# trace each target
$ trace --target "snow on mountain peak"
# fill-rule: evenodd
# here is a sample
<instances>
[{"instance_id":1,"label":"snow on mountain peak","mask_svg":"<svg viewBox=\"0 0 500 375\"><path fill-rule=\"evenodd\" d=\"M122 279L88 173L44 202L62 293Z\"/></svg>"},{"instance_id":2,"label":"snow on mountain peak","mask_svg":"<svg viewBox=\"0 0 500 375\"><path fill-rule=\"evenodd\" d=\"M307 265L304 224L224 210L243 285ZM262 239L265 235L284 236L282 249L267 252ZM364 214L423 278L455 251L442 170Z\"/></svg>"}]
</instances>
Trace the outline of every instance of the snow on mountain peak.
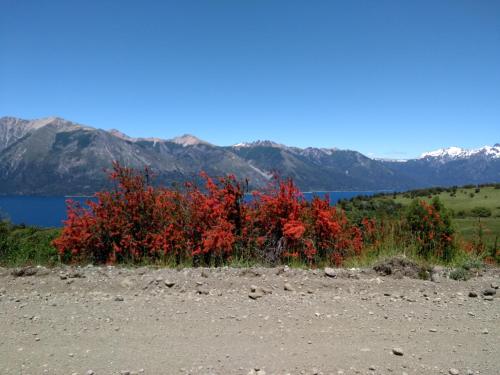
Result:
<instances>
[{"instance_id":1,"label":"snow on mountain peak","mask_svg":"<svg viewBox=\"0 0 500 375\"><path fill-rule=\"evenodd\" d=\"M451 159L461 159L468 158L474 156L483 155L494 158L500 158L500 144L496 144L493 146L485 146L480 148L474 149L465 149L458 147L452 147L444 148L421 154L420 159L430 158Z\"/></svg>"},{"instance_id":2,"label":"snow on mountain peak","mask_svg":"<svg viewBox=\"0 0 500 375\"><path fill-rule=\"evenodd\" d=\"M268 140L256 140L258 141L250 142L245 142L236 144L231 147L233 147L237 148L244 147L255 147L260 146L265 147L286 148L287 148L287 146Z\"/></svg>"},{"instance_id":3,"label":"snow on mountain peak","mask_svg":"<svg viewBox=\"0 0 500 375\"><path fill-rule=\"evenodd\" d=\"M185 147L188 146L192 146L200 144L204 144L209 145L209 143L198 138L190 134L185 134L183 135L172 139L169 141L180 145L181 145Z\"/></svg>"}]
</instances>

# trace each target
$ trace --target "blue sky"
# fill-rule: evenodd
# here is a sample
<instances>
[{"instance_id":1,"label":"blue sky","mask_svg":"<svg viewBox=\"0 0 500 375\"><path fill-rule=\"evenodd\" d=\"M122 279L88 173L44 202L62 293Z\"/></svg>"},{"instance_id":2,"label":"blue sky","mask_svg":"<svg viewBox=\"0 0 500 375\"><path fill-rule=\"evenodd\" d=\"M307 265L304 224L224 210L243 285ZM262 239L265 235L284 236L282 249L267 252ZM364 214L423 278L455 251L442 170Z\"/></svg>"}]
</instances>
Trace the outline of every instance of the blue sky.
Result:
<instances>
[{"instance_id":1,"label":"blue sky","mask_svg":"<svg viewBox=\"0 0 500 375\"><path fill-rule=\"evenodd\" d=\"M442 146L474 147L500 142L500 0L341 1L207 0L158 1L60 0L1 0L0 5L0 114L31 118L55 115L104 129L116 128L132 136L152 136L166 138L189 132L216 144L224 145L260 139L269 139L291 145L347 148L382 157L408 158Z\"/></svg>"}]
</instances>

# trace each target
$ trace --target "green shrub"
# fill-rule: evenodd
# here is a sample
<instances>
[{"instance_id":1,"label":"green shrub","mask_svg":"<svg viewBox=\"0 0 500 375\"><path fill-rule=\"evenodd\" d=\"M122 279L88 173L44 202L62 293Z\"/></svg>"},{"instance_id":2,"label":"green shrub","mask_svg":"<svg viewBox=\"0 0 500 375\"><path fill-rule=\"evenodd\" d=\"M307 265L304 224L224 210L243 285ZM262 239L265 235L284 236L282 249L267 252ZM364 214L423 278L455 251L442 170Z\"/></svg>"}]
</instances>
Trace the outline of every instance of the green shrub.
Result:
<instances>
[{"instance_id":1,"label":"green shrub","mask_svg":"<svg viewBox=\"0 0 500 375\"><path fill-rule=\"evenodd\" d=\"M449 277L454 280L461 281L465 281L469 279L470 277L469 271L465 269L460 267L455 269L450 272Z\"/></svg>"},{"instance_id":2,"label":"green shrub","mask_svg":"<svg viewBox=\"0 0 500 375\"><path fill-rule=\"evenodd\" d=\"M468 270L480 269L484 268L484 265L481 259L477 258L469 258L462 264L461 268L466 269L464 270L470 271Z\"/></svg>"},{"instance_id":3,"label":"green shrub","mask_svg":"<svg viewBox=\"0 0 500 375\"><path fill-rule=\"evenodd\" d=\"M11 224L6 221L0 221L0 259L2 259L6 253L9 247L8 244L8 237L11 230Z\"/></svg>"},{"instance_id":4,"label":"green shrub","mask_svg":"<svg viewBox=\"0 0 500 375\"><path fill-rule=\"evenodd\" d=\"M56 250L51 242L59 235L60 230L56 229L47 229L31 227L16 226L4 221L0 223L0 265L7 266L14 266L30 264L53 265L58 262L58 255Z\"/></svg>"},{"instance_id":5,"label":"green shrub","mask_svg":"<svg viewBox=\"0 0 500 375\"><path fill-rule=\"evenodd\" d=\"M492 216L492 210L486 207L474 207L471 211L471 215L475 217L488 217Z\"/></svg>"}]
</instances>

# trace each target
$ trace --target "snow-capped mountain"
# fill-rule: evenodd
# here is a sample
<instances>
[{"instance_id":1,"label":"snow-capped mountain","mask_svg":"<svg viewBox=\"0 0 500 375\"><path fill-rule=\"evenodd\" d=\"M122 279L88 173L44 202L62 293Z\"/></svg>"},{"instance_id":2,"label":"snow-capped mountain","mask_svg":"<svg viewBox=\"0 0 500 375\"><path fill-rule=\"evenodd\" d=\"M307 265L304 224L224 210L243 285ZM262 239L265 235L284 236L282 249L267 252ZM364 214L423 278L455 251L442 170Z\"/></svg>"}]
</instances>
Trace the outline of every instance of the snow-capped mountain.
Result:
<instances>
[{"instance_id":1,"label":"snow-capped mountain","mask_svg":"<svg viewBox=\"0 0 500 375\"><path fill-rule=\"evenodd\" d=\"M465 159L478 156L483 156L493 158L500 158L500 144L496 144L493 146L485 146L480 148L474 149L465 149L458 147L454 147L444 148L422 154L420 159L431 158L454 159Z\"/></svg>"}]
</instances>

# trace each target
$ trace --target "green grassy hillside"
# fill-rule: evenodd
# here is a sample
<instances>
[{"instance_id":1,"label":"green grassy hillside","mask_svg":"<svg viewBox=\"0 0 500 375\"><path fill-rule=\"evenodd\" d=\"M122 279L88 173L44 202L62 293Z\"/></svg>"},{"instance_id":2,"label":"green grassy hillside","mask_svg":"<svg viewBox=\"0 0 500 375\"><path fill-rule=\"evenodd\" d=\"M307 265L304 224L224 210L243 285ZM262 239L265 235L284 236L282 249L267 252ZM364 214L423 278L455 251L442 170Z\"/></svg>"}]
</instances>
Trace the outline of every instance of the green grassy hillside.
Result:
<instances>
[{"instance_id":1,"label":"green grassy hillside","mask_svg":"<svg viewBox=\"0 0 500 375\"><path fill-rule=\"evenodd\" d=\"M453 218L456 229L466 240L472 240L478 234L479 222L483 227L485 243L493 244L497 238L500 238L500 189L492 186L477 188L459 188L437 193L431 193L417 198L430 201L437 196L444 203L445 207L451 210L453 214ZM399 193L394 200L405 207L409 205L415 194L408 193ZM392 199L394 196L387 196L379 199Z\"/></svg>"}]
</instances>

